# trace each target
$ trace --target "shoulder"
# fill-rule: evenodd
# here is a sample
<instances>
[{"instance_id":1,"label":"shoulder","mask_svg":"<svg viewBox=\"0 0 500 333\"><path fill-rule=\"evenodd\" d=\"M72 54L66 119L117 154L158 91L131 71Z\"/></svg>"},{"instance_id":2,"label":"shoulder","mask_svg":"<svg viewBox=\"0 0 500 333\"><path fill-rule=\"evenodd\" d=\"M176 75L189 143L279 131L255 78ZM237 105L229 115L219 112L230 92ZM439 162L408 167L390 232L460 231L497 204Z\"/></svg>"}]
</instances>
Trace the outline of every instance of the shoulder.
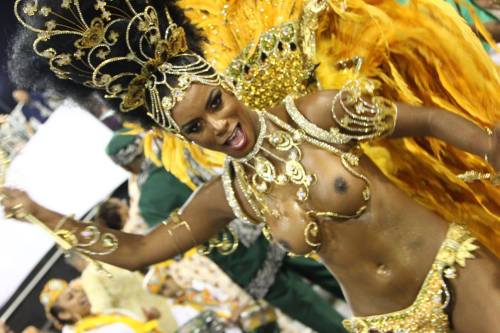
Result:
<instances>
[{"instance_id":1,"label":"shoulder","mask_svg":"<svg viewBox=\"0 0 500 333\"><path fill-rule=\"evenodd\" d=\"M306 95L295 100L295 104L300 113L308 120L312 123L323 129L328 129L336 125L331 115L332 103L338 91L332 90L323 90L310 94Z\"/></svg>"}]
</instances>

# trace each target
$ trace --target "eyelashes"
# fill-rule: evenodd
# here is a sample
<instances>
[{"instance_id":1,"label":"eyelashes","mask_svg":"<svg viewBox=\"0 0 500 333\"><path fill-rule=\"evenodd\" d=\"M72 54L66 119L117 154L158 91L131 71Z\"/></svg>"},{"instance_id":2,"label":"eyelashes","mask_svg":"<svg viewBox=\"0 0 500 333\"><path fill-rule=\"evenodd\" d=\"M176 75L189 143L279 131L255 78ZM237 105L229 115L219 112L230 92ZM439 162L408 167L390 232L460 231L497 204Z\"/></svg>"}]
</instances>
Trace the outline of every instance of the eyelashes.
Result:
<instances>
[{"instance_id":1,"label":"eyelashes","mask_svg":"<svg viewBox=\"0 0 500 333\"><path fill-rule=\"evenodd\" d=\"M222 95L222 90L218 89L213 93L211 98L207 104L207 109L209 112L213 112L217 111L221 109L223 104ZM203 122L201 118L193 120L184 126L182 130L186 135L198 133L203 130Z\"/></svg>"},{"instance_id":2,"label":"eyelashes","mask_svg":"<svg viewBox=\"0 0 500 333\"><path fill-rule=\"evenodd\" d=\"M218 90L215 94L210 103L210 109L214 111L218 109L221 106L222 102L222 95L220 90Z\"/></svg>"},{"instance_id":3,"label":"eyelashes","mask_svg":"<svg viewBox=\"0 0 500 333\"><path fill-rule=\"evenodd\" d=\"M201 126L202 128L201 121L199 120L195 120L195 121L188 123L190 124L186 126L184 130L186 134L188 134L197 133L201 131Z\"/></svg>"}]
</instances>

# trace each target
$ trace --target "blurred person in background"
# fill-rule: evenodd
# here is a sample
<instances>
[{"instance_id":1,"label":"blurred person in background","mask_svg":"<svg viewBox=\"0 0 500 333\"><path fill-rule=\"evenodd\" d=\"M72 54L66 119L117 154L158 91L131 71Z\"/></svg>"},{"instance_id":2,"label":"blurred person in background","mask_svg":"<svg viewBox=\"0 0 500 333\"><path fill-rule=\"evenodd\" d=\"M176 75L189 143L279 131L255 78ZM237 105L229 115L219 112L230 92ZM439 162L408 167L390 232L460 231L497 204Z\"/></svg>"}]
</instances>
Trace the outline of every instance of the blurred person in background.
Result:
<instances>
[{"instance_id":1,"label":"blurred person in background","mask_svg":"<svg viewBox=\"0 0 500 333\"><path fill-rule=\"evenodd\" d=\"M144 313L140 316L126 308L108 308L100 313L96 313L92 311L91 301L88 297L79 279L71 281L69 284L65 281L60 279L52 279L47 282L40 296L40 301L44 307L48 318L53 322L55 327L59 329L64 333L82 332L103 333L161 333L174 332L174 329L167 331L160 330L158 321L154 320L156 318L148 318Z\"/></svg>"}]
</instances>

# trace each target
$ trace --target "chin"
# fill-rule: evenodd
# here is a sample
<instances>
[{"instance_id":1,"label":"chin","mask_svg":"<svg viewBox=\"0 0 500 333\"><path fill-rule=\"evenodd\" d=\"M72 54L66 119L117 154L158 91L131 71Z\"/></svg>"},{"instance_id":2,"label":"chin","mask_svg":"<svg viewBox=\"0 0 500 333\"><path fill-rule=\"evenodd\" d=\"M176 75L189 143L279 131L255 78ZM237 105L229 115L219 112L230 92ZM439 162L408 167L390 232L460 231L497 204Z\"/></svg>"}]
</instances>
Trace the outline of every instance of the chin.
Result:
<instances>
[{"instance_id":1,"label":"chin","mask_svg":"<svg viewBox=\"0 0 500 333\"><path fill-rule=\"evenodd\" d=\"M236 158L240 158L246 156L252 149L255 144L254 136L253 135L253 131L249 130L249 127L238 123L232 135L224 146L224 152L230 156Z\"/></svg>"}]
</instances>

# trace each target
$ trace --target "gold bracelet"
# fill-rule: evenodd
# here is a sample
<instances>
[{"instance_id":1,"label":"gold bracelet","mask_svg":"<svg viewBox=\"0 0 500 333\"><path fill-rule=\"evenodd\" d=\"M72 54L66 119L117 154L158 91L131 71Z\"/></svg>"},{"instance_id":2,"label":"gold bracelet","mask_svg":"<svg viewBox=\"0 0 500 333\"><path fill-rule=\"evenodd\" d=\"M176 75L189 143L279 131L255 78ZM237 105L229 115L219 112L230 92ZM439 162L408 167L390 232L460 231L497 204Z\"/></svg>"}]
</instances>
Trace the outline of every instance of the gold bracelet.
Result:
<instances>
[{"instance_id":1,"label":"gold bracelet","mask_svg":"<svg viewBox=\"0 0 500 333\"><path fill-rule=\"evenodd\" d=\"M495 186L500 186L500 171L493 173L485 172L487 173L480 172L473 170L469 170L464 173L457 176L457 177L465 182L469 183L474 181L477 180L488 180Z\"/></svg>"}]
</instances>

